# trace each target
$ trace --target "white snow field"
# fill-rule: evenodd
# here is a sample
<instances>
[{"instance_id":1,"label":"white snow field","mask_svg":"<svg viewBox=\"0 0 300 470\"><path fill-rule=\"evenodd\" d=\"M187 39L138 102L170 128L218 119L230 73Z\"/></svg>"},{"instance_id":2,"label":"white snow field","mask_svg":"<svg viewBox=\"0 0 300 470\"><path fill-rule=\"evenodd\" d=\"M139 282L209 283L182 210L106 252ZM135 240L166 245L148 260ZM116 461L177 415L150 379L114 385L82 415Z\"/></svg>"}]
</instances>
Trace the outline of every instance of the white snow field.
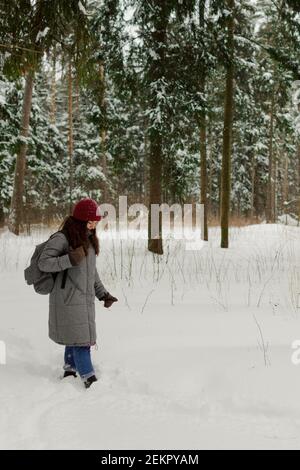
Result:
<instances>
[{"instance_id":1,"label":"white snow field","mask_svg":"<svg viewBox=\"0 0 300 470\"><path fill-rule=\"evenodd\" d=\"M264 224L231 229L231 247L227 250L219 248L220 234L219 228L210 229L210 241L199 251L187 251L184 241L169 240L165 242L165 255L159 260L146 251L146 241L141 239L112 240L106 232L101 235L101 254L97 260L100 277L111 293L119 298L119 302L107 310L97 301L98 350L93 349L93 360L100 380L87 391L78 378L60 379L63 362L63 348L48 339L48 297L35 294L32 288L25 284L23 273L36 244L47 238L50 229L35 227L31 236L15 236L4 230L0 233L1 299L0 339L6 345L6 364L0 364L0 449L295 449L300 448L300 367L292 363L292 343L300 337L300 227Z\"/></svg>"}]
</instances>

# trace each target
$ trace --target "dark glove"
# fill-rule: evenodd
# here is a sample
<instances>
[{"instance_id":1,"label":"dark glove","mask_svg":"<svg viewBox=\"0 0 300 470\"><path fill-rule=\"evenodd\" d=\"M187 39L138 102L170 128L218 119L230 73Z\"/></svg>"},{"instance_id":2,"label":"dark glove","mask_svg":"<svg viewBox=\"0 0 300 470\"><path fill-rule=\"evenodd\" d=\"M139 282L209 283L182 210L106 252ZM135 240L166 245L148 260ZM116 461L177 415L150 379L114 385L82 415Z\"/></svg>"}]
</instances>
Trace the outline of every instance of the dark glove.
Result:
<instances>
[{"instance_id":1,"label":"dark glove","mask_svg":"<svg viewBox=\"0 0 300 470\"><path fill-rule=\"evenodd\" d=\"M69 252L69 256L72 266L76 266L79 265L82 260L85 256L85 252L84 251L83 246L79 246L81 247L77 247L74 251L72 248Z\"/></svg>"},{"instance_id":2,"label":"dark glove","mask_svg":"<svg viewBox=\"0 0 300 470\"><path fill-rule=\"evenodd\" d=\"M101 297L100 301L104 300L104 307L107 308L111 307L111 306L113 303L118 301L118 299L113 296L109 293L108 292L102 297Z\"/></svg>"}]
</instances>

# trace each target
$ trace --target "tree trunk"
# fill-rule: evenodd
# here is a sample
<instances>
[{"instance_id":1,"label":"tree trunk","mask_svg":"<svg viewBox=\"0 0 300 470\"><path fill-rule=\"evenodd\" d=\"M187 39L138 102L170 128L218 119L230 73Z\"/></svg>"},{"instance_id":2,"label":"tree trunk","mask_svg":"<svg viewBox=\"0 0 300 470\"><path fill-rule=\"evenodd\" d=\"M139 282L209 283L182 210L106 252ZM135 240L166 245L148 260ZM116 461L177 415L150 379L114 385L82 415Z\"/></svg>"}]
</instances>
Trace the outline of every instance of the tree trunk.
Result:
<instances>
[{"instance_id":1,"label":"tree trunk","mask_svg":"<svg viewBox=\"0 0 300 470\"><path fill-rule=\"evenodd\" d=\"M207 128L207 145L208 167L209 171L208 172L208 190L207 211L208 217L214 215L214 210L212 198L213 192L213 180L215 169L213 154L213 148L211 140L211 130L209 126Z\"/></svg>"},{"instance_id":2,"label":"tree trunk","mask_svg":"<svg viewBox=\"0 0 300 470\"><path fill-rule=\"evenodd\" d=\"M228 248L229 244L229 220L230 202L231 180L231 164L232 142L233 104L234 106L234 67L233 63L234 51L234 18L233 16L234 0L227 0L228 9L232 12L231 13L227 21L229 55L226 76L226 87L225 94L224 117L223 142L222 164L221 183L221 248Z\"/></svg>"},{"instance_id":3,"label":"tree trunk","mask_svg":"<svg viewBox=\"0 0 300 470\"><path fill-rule=\"evenodd\" d=\"M251 169L251 208L250 213L251 219L253 219L255 214L255 193L256 173L256 157L254 152L252 156Z\"/></svg>"},{"instance_id":4,"label":"tree trunk","mask_svg":"<svg viewBox=\"0 0 300 470\"><path fill-rule=\"evenodd\" d=\"M26 77L25 88L24 93L22 114L20 136L20 142L16 161L13 192L11 203L8 225L9 230L13 232L14 234L19 235L23 220L23 205L24 183L26 164L27 142L26 140L29 134L29 125L32 102L33 82L34 74L32 71L28 71Z\"/></svg>"},{"instance_id":5,"label":"tree trunk","mask_svg":"<svg viewBox=\"0 0 300 470\"><path fill-rule=\"evenodd\" d=\"M4 210L3 206L0 206L0 227L3 227L4 225L5 219Z\"/></svg>"},{"instance_id":6,"label":"tree trunk","mask_svg":"<svg viewBox=\"0 0 300 470\"><path fill-rule=\"evenodd\" d=\"M72 64L70 58L69 62L68 73L68 145L69 167L69 210L71 214L73 202L72 200L73 186L73 94L72 71Z\"/></svg>"},{"instance_id":7,"label":"tree trunk","mask_svg":"<svg viewBox=\"0 0 300 470\"><path fill-rule=\"evenodd\" d=\"M269 151L268 174L267 197L266 223L275 223L274 204L274 158L273 151L274 129L274 120L275 98L275 91L273 87L271 102L270 115L270 123L269 146Z\"/></svg>"},{"instance_id":8,"label":"tree trunk","mask_svg":"<svg viewBox=\"0 0 300 470\"><path fill-rule=\"evenodd\" d=\"M155 231L152 217L155 217L155 212L151 217L151 208L153 204L161 205L161 185L162 163L162 137L158 132L157 135L150 137L150 193L149 216L149 221L148 228L149 226L148 239L148 250L157 254L163 254L162 239L162 215L160 210L158 214L158 223ZM154 231L151 237L151 230Z\"/></svg>"},{"instance_id":9,"label":"tree trunk","mask_svg":"<svg viewBox=\"0 0 300 470\"><path fill-rule=\"evenodd\" d=\"M144 160L143 169L143 186L144 190L143 197L143 202L147 207L149 206L150 196L150 183L149 179L150 175L150 162L149 164L150 156L150 149L149 136L147 130L149 126L149 119L145 115L143 125L144 123L144 145L143 162Z\"/></svg>"},{"instance_id":10,"label":"tree trunk","mask_svg":"<svg viewBox=\"0 0 300 470\"><path fill-rule=\"evenodd\" d=\"M76 77L75 84L75 107L74 120L78 120L76 121L79 122L80 116L80 92L79 81L78 77Z\"/></svg>"},{"instance_id":11,"label":"tree trunk","mask_svg":"<svg viewBox=\"0 0 300 470\"><path fill-rule=\"evenodd\" d=\"M288 207L289 197L289 181L288 177L289 163L289 159L287 154L286 153L284 160L284 169L283 188L283 204L282 211L285 215L285 223L287 224Z\"/></svg>"},{"instance_id":12,"label":"tree trunk","mask_svg":"<svg viewBox=\"0 0 300 470\"><path fill-rule=\"evenodd\" d=\"M204 109L200 117L200 170L201 178L200 185L201 191L200 198L200 202L204 207L204 225L203 230L202 239L206 241L208 240L207 205L207 155L206 122L206 114ZM203 96L205 94L206 84L206 74L205 65L203 61L202 66L200 73L200 92ZM205 2L199 2L199 24L203 32L205 25Z\"/></svg>"},{"instance_id":13,"label":"tree trunk","mask_svg":"<svg viewBox=\"0 0 300 470\"><path fill-rule=\"evenodd\" d=\"M298 208L298 227L300 224L300 142L299 140L297 148L298 166L298 183L296 196L298 199L297 210Z\"/></svg>"},{"instance_id":14,"label":"tree trunk","mask_svg":"<svg viewBox=\"0 0 300 470\"><path fill-rule=\"evenodd\" d=\"M100 163L104 177L104 179L101 183L102 195L103 201L107 202L108 193L107 180L107 164L106 143L107 135L106 126L105 122L104 123L102 119L102 123L100 127L101 155ZM104 122L106 119L106 111L105 88L105 73L104 66L101 62L99 69L100 77L100 99L99 106L104 117Z\"/></svg>"},{"instance_id":15,"label":"tree trunk","mask_svg":"<svg viewBox=\"0 0 300 470\"><path fill-rule=\"evenodd\" d=\"M273 182L272 189L272 205L273 219L273 223L276 223L278 214L277 199L277 188L278 180L277 176L278 172L278 162L276 156L275 157L273 165L273 174L272 178Z\"/></svg>"},{"instance_id":16,"label":"tree trunk","mask_svg":"<svg viewBox=\"0 0 300 470\"><path fill-rule=\"evenodd\" d=\"M56 49L54 48L53 52L51 78L51 97L50 116L50 120L51 124L55 125L56 123L56 109L57 111L56 102Z\"/></svg>"},{"instance_id":17,"label":"tree trunk","mask_svg":"<svg viewBox=\"0 0 300 470\"><path fill-rule=\"evenodd\" d=\"M213 169L214 169L213 165L212 154L212 150L210 146L208 146L209 152L208 154L209 158L209 164L208 183L208 194L207 209L207 213L210 218L212 214L212 193L213 173Z\"/></svg>"},{"instance_id":18,"label":"tree trunk","mask_svg":"<svg viewBox=\"0 0 300 470\"><path fill-rule=\"evenodd\" d=\"M151 209L153 204L161 204L162 188L162 164L163 160L162 137L162 133L156 122L151 128L149 134L149 146L150 156L149 160L150 170L150 183L149 206L148 235L148 250L156 254L163 254L162 233L162 215L160 211L157 214L157 224L154 225L154 221L151 215L152 211ZM152 64L150 65L149 78L150 83L157 83L164 76L165 58L164 49L166 41L166 30L168 19L165 9L165 1L157 3L159 12L154 21L155 21L152 33L152 41L154 53L151 57ZM156 91L152 91L150 97L150 105L151 109L157 109L159 105Z\"/></svg>"},{"instance_id":19,"label":"tree trunk","mask_svg":"<svg viewBox=\"0 0 300 470\"><path fill-rule=\"evenodd\" d=\"M141 165L141 173L142 171L141 178L141 202L144 204L148 205L147 196L149 194L148 181L148 174L149 176L148 167L148 143L147 128L148 122L146 118L144 118L143 126L144 146L144 151L142 155L141 156L142 160Z\"/></svg>"},{"instance_id":20,"label":"tree trunk","mask_svg":"<svg viewBox=\"0 0 300 470\"><path fill-rule=\"evenodd\" d=\"M207 202L207 157L206 134L206 128L205 117L201 123L200 130L200 144L201 166L201 197L200 202L203 206L204 212L204 217L203 224L204 222L203 230L202 239L208 242L208 232L207 209L208 211Z\"/></svg>"}]
</instances>

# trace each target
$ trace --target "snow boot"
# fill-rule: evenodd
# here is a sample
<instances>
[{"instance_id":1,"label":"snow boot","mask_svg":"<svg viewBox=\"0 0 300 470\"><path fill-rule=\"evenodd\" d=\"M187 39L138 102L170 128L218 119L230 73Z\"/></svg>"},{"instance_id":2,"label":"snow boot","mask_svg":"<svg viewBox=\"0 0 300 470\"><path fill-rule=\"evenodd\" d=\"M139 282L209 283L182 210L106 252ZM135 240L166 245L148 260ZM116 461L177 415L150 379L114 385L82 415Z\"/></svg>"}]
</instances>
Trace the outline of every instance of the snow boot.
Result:
<instances>
[{"instance_id":1,"label":"snow boot","mask_svg":"<svg viewBox=\"0 0 300 470\"><path fill-rule=\"evenodd\" d=\"M86 389L88 389L92 384L92 383L97 381L98 380L95 375L93 375L87 379L84 383Z\"/></svg>"},{"instance_id":2,"label":"snow boot","mask_svg":"<svg viewBox=\"0 0 300 470\"><path fill-rule=\"evenodd\" d=\"M72 371L65 371L63 377L64 378L71 376L73 376L75 379L77 376L76 372Z\"/></svg>"}]
</instances>

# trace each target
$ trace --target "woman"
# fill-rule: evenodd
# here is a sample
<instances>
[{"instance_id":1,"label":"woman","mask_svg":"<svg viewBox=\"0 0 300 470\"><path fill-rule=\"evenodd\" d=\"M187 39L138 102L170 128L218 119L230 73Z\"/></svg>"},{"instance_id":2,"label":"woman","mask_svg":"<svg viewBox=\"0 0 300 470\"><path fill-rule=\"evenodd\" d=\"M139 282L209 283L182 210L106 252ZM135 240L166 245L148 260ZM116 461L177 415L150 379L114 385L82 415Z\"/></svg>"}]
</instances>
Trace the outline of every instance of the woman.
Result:
<instances>
[{"instance_id":1,"label":"woman","mask_svg":"<svg viewBox=\"0 0 300 470\"><path fill-rule=\"evenodd\" d=\"M39 259L38 265L41 271L57 273L54 286L49 298L49 337L55 342L66 346L65 351L64 377L71 376L76 377L78 372L87 388L97 380L91 360L90 347L96 344L95 302L95 295L101 302L103 299L106 309L118 300L110 295L101 282L96 266L96 257L99 253L99 241L96 234L96 225L101 218L98 214L98 205L94 200L87 198L78 202L75 206L72 214L61 224L61 230L54 234L47 243Z\"/></svg>"}]
</instances>

